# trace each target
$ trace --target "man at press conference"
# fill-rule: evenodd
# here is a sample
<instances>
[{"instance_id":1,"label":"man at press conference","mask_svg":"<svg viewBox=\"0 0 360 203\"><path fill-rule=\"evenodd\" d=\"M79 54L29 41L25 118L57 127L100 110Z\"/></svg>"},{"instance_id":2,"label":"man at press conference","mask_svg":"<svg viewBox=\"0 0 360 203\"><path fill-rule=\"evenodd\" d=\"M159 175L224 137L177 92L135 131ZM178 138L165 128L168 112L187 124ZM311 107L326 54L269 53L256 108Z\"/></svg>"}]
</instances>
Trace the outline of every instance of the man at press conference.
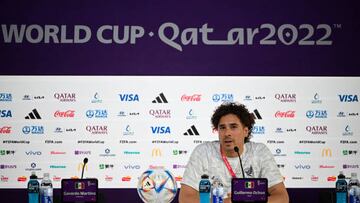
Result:
<instances>
[{"instance_id":1,"label":"man at press conference","mask_svg":"<svg viewBox=\"0 0 360 203\"><path fill-rule=\"evenodd\" d=\"M200 199L199 194L199 183L203 174L207 174L211 178L215 178L220 179L224 187L225 194L224 199L224 203L231 203L231 178L266 178L268 181L268 203L285 203L289 202L288 194L283 181L283 177L280 172L270 150L263 144L250 141L252 128L253 128L255 121L253 116L244 105L232 102L220 105L215 111L211 119L213 129L218 132L219 141L205 142L197 146L192 153L189 160L184 173L179 196L179 203L199 203ZM242 163L238 160L240 155Z\"/></svg>"}]
</instances>

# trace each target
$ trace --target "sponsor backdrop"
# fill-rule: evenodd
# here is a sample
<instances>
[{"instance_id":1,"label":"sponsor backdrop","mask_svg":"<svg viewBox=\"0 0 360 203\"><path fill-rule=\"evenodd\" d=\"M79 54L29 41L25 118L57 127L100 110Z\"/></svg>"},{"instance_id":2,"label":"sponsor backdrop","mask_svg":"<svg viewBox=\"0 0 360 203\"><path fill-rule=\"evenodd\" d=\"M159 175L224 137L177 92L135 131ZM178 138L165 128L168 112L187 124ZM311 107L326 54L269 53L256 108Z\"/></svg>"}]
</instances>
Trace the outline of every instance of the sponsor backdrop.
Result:
<instances>
[{"instance_id":1,"label":"sponsor backdrop","mask_svg":"<svg viewBox=\"0 0 360 203\"><path fill-rule=\"evenodd\" d=\"M170 170L180 183L188 159L195 146L203 142L218 139L216 133L211 130L210 118L216 106L222 103L235 101L245 104L256 119L252 140L266 144L272 152L285 179L286 188L333 188L338 173L341 169L348 177L352 171L360 174L359 163L359 116L360 110L359 93L360 80L356 77L338 78L330 77L226 77L154 76L150 77L142 76L41 76L1 76L0 81L0 139L1 143L0 162L1 188L25 188L30 172L34 171L41 176L45 172L49 172L55 187L59 188L61 178L80 177L83 157L89 157L89 162L85 171L85 177L98 177L100 188L136 188L139 175L148 168L162 166Z\"/></svg>"},{"instance_id":2,"label":"sponsor backdrop","mask_svg":"<svg viewBox=\"0 0 360 203\"><path fill-rule=\"evenodd\" d=\"M203 141L217 139L210 128L209 117L216 106L224 100L233 100L247 104L258 120L253 139L267 144L274 154L285 179L292 201L308 202L307 196L332 196L318 187L329 188L339 169L347 173L359 170L356 160L358 156L358 128L356 124L358 109L358 78L353 76L360 76L358 53L360 30L359 22L360 16L358 2L329 0L294 2L279 1L263 2L229 0L225 1L132 1L126 0L101 2L75 1L47 1L25 2L4 0L0 2L0 75L69 75L118 76L122 77L61 77L57 78L25 77L1 77L0 125L1 131L0 160L1 188L24 188L30 171L35 170L39 173L49 171L57 188L62 177L80 176L79 164L86 155L90 160L85 176L99 175L100 187L115 187L115 189L101 189L108 202L138 202L136 190L119 188L134 188L138 174L151 165L166 165L180 181L184 165L194 147ZM1 189L8 202L23 202L26 194L24 189ZM304 76L307 78L231 77L197 78L188 76ZM124 77L131 76L166 76L162 77ZM344 78L335 78L331 76L351 76ZM187 76L182 79L173 76Z\"/></svg>"}]
</instances>

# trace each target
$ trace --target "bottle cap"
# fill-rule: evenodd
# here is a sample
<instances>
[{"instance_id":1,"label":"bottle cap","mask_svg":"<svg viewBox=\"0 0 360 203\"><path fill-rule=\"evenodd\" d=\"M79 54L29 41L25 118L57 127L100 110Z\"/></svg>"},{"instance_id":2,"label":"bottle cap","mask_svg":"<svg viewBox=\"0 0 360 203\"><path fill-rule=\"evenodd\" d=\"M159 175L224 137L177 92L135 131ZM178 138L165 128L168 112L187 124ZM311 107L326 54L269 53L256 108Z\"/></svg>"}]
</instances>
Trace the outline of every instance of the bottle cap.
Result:
<instances>
[{"instance_id":1,"label":"bottle cap","mask_svg":"<svg viewBox=\"0 0 360 203\"><path fill-rule=\"evenodd\" d=\"M209 179L209 176L207 174L203 174L201 177L201 179Z\"/></svg>"}]
</instances>

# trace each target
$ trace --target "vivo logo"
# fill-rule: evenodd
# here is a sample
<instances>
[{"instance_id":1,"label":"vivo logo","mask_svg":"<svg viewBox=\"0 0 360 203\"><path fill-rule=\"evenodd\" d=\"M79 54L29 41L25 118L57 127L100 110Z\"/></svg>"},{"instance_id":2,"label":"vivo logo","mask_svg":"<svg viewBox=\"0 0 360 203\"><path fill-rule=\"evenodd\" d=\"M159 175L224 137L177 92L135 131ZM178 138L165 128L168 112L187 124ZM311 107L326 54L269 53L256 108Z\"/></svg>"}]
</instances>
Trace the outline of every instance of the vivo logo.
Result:
<instances>
[{"instance_id":1,"label":"vivo logo","mask_svg":"<svg viewBox=\"0 0 360 203\"><path fill-rule=\"evenodd\" d=\"M170 134L171 132L170 127L166 126L168 127L164 126L157 126L155 127L151 126L151 130L153 134Z\"/></svg>"},{"instance_id":2,"label":"vivo logo","mask_svg":"<svg viewBox=\"0 0 360 203\"><path fill-rule=\"evenodd\" d=\"M356 95L338 95L341 102L358 102L358 96Z\"/></svg>"},{"instance_id":3,"label":"vivo logo","mask_svg":"<svg viewBox=\"0 0 360 203\"><path fill-rule=\"evenodd\" d=\"M131 170L140 169L140 165L132 165L128 164L130 165L124 165L124 168L128 170Z\"/></svg>"},{"instance_id":4,"label":"vivo logo","mask_svg":"<svg viewBox=\"0 0 360 203\"><path fill-rule=\"evenodd\" d=\"M119 97L121 101L139 101L139 97L138 94L119 94Z\"/></svg>"},{"instance_id":5,"label":"vivo logo","mask_svg":"<svg viewBox=\"0 0 360 203\"><path fill-rule=\"evenodd\" d=\"M42 152L40 151L26 151L25 154L27 155L31 155L29 156L34 155L38 155L38 156L42 155Z\"/></svg>"},{"instance_id":6,"label":"vivo logo","mask_svg":"<svg viewBox=\"0 0 360 203\"><path fill-rule=\"evenodd\" d=\"M305 165L299 164L294 166L296 167L294 168L299 169L310 169L311 168L310 165Z\"/></svg>"}]
</instances>

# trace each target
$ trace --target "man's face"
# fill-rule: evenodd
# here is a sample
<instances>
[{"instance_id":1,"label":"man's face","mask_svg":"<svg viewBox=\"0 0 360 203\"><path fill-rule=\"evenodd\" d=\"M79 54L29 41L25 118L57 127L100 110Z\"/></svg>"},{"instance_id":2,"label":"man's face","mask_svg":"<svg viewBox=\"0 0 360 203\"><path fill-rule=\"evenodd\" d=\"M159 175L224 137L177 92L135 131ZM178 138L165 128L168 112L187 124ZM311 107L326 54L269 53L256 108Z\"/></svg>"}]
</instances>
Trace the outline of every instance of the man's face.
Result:
<instances>
[{"instance_id":1,"label":"man's face","mask_svg":"<svg viewBox=\"0 0 360 203\"><path fill-rule=\"evenodd\" d=\"M249 131L247 127L244 127L240 120L236 115L232 114L228 114L220 118L219 124L218 126L219 140L224 151L227 152L234 153L234 146L238 146L241 150L244 144L244 140L248 135L248 131Z\"/></svg>"}]
</instances>

